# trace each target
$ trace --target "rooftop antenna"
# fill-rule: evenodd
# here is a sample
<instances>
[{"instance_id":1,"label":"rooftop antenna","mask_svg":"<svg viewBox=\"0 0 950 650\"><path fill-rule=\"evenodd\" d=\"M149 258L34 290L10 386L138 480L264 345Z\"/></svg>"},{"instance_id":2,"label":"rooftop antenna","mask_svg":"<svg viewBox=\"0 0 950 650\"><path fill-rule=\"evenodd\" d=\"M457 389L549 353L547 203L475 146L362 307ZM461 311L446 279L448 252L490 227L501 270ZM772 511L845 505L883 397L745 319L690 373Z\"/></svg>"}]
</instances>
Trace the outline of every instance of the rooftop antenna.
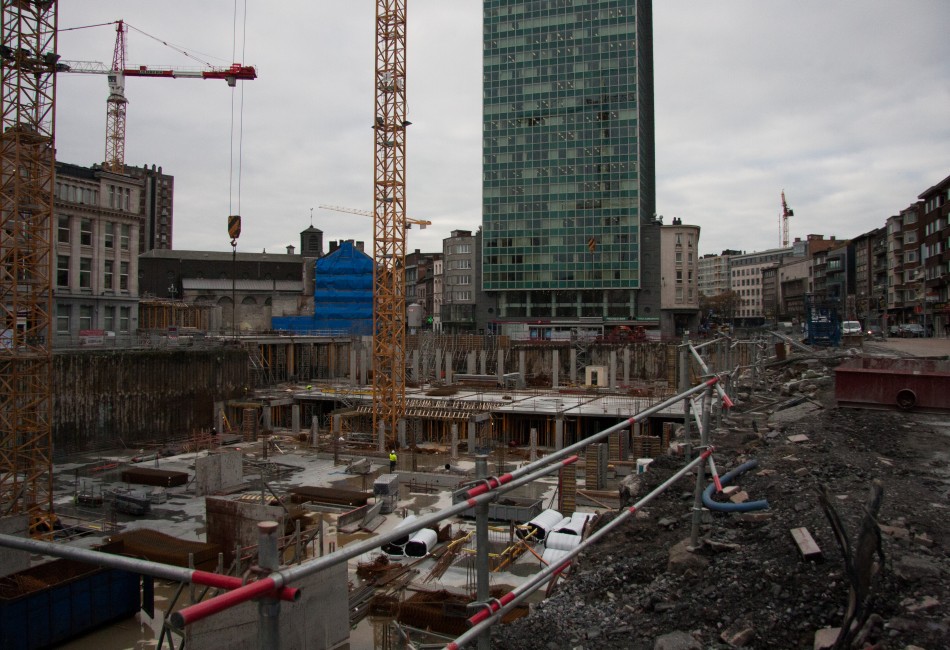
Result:
<instances>
[{"instance_id":1,"label":"rooftop antenna","mask_svg":"<svg viewBox=\"0 0 950 650\"><path fill-rule=\"evenodd\" d=\"M313 209L311 206L310 211L310 225L312 228L313 224Z\"/></svg>"}]
</instances>

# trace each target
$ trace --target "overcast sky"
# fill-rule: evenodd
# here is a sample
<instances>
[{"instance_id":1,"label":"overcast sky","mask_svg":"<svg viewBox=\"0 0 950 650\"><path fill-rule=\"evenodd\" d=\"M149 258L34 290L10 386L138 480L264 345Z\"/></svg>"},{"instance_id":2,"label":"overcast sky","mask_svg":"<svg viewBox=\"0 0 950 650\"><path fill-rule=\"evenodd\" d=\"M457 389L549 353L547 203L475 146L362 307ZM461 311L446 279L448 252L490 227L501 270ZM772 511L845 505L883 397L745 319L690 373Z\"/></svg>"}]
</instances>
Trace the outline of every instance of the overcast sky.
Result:
<instances>
[{"instance_id":1,"label":"overcast sky","mask_svg":"<svg viewBox=\"0 0 950 650\"><path fill-rule=\"evenodd\" d=\"M781 190L795 213L789 224L792 238L814 233L848 238L877 227L950 173L950 3L945 0L654 0L655 81L658 214L701 226L701 253L737 248L751 252L780 246ZM371 251L372 218L320 210L321 203L372 210L373 136L374 1L370 0L320 0L247 1L247 16L234 17L235 0L182 1L84 0L59 3L60 29L123 19L150 35L180 46L216 66L238 61L258 66L259 78L231 90L223 81L128 78L126 164L156 164L175 177L174 248L230 250L226 229L227 214L242 214L241 252L283 252L311 222L330 239L363 239ZM437 251L452 229L476 229L481 222L481 2L470 0L408 0L408 68L407 214L434 222L430 229L408 231L407 250ZM106 77L63 73L57 87L57 159L87 166L104 160ZM59 52L63 59L111 62L116 31L107 26L60 33ZM128 33L128 63L188 67L198 63L134 30Z\"/></svg>"}]
</instances>

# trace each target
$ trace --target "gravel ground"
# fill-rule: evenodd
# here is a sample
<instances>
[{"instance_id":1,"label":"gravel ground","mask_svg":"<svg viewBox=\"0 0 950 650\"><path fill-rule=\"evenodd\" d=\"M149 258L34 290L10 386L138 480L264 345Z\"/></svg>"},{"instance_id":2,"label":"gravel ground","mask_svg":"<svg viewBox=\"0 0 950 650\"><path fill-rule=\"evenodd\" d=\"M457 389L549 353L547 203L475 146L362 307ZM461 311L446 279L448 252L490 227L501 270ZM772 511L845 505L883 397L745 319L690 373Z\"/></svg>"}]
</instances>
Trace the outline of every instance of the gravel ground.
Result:
<instances>
[{"instance_id":1,"label":"gravel ground","mask_svg":"<svg viewBox=\"0 0 950 650\"><path fill-rule=\"evenodd\" d=\"M703 512L700 547L689 553L681 547L690 539L694 477L688 476L636 514L580 558L569 577L558 584L552 596L534 607L531 616L493 631L492 648L621 649L814 648L818 630L843 626L853 584L867 587L852 634L858 638L838 647L935 650L950 647L950 427L947 416L836 408L833 397L834 352L824 359L800 359L768 370L764 389L740 391L740 401L712 436L720 474L755 458L760 465L733 480L753 500L768 499L768 510L752 514ZM682 466L682 458L658 458L641 480L641 497ZM789 531L805 527L822 551L819 559L803 559ZM824 489L839 517L850 550L843 552L818 496ZM874 483L884 488L880 509L864 536L860 533ZM878 343L865 346L865 352L929 356L935 349L898 351ZM797 397L807 398L795 407L777 410ZM808 440L789 442L793 435L805 435Z\"/></svg>"}]
</instances>

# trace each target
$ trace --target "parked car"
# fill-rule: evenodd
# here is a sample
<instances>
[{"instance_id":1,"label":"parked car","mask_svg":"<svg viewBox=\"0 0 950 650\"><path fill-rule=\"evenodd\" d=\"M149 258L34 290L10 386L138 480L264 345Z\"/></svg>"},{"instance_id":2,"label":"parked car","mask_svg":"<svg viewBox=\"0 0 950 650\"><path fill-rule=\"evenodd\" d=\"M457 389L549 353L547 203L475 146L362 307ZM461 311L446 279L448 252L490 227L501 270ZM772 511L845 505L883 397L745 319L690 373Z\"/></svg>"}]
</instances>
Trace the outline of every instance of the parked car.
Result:
<instances>
[{"instance_id":1,"label":"parked car","mask_svg":"<svg viewBox=\"0 0 950 650\"><path fill-rule=\"evenodd\" d=\"M902 334L900 333L901 325L890 325L888 329L888 337L898 337Z\"/></svg>"},{"instance_id":2,"label":"parked car","mask_svg":"<svg viewBox=\"0 0 950 650\"><path fill-rule=\"evenodd\" d=\"M882 328L878 325L874 324L869 324L865 331L865 335L870 338L883 338L883 333Z\"/></svg>"},{"instance_id":3,"label":"parked car","mask_svg":"<svg viewBox=\"0 0 950 650\"><path fill-rule=\"evenodd\" d=\"M927 334L922 325L915 323L901 325L899 329L899 336L906 338L914 338L923 337Z\"/></svg>"},{"instance_id":4,"label":"parked car","mask_svg":"<svg viewBox=\"0 0 950 650\"><path fill-rule=\"evenodd\" d=\"M862 333L862 328L859 321L842 321L841 334L844 336L860 336Z\"/></svg>"}]
</instances>

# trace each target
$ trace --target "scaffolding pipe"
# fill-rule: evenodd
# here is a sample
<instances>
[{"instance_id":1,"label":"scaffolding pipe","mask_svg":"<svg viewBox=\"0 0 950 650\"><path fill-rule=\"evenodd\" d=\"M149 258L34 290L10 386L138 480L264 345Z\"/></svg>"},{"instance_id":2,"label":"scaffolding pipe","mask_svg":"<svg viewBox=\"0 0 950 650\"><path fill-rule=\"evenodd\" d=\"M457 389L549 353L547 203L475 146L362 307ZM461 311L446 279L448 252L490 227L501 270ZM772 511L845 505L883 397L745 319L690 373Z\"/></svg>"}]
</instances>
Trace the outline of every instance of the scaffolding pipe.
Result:
<instances>
[{"instance_id":1,"label":"scaffolding pipe","mask_svg":"<svg viewBox=\"0 0 950 650\"><path fill-rule=\"evenodd\" d=\"M230 607L264 595L293 581L313 574L371 551L408 533L412 533L494 499L500 494L519 487L576 462L579 458L575 455L550 465L502 486L494 488L488 493L462 501L445 509L419 517L409 525L345 547L333 553L303 564L272 572L269 577L175 612L170 617L173 625L180 629L187 625L222 611ZM255 586L265 582L272 586L268 589Z\"/></svg>"},{"instance_id":2,"label":"scaffolding pipe","mask_svg":"<svg viewBox=\"0 0 950 650\"><path fill-rule=\"evenodd\" d=\"M681 393L644 410L637 414L572 445L551 453L541 459L498 477L493 477L483 484L470 489L466 493L466 497L473 498L485 493L490 490L508 483L519 478L529 472L533 472L540 466L554 461L579 451L591 444L606 439L610 434L631 426L645 420L648 416L674 405L693 394L701 392L709 387L716 386L719 381L718 375L713 377Z\"/></svg>"},{"instance_id":3,"label":"scaffolding pipe","mask_svg":"<svg viewBox=\"0 0 950 650\"><path fill-rule=\"evenodd\" d=\"M689 350L706 376L711 374L708 366L697 351L696 347L691 344L686 344ZM733 408L733 403L721 385L717 383L715 386L721 399L727 408Z\"/></svg>"},{"instance_id":4,"label":"scaffolding pipe","mask_svg":"<svg viewBox=\"0 0 950 650\"><path fill-rule=\"evenodd\" d=\"M458 650L475 639L485 630L498 621L519 603L551 578L565 570L576 556L610 532L667 489L698 464L706 460L714 450L710 447L704 451L639 501L619 514L602 528L592 534L581 544L568 552L559 563L549 565L525 583L486 606L468 620L472 627L452 642L445 646L445 650Z\"/></svg>"},{"instance_id":5,"label":"scaffolding pipe","mask_svg":"<svg viewBox=\"0 0 950 650\"><path fill-rule=\"evenodd\" d=\"M476 522L476 585L477 591L476 596L479 603L487 603L490 597L489 554L489 506L486 502L480 504L475 508ZM485 481L488 477L488 457L484 455L478 455L475 462L476 478ZM491 650L490 635L487 631L478 638L477 644L478 650Z\"/></svg>"},{"instance_id":6,"label":"scaffolding pipe","mask_svg":"<svg viewBox=\"0 0 950 650\"><path fill-rule=\"evenodd\" d=\"M182 583L203 585L217 589L231 590L241 588L244 583L240 577L227 576L209 572L180 567L98 551L4 534L0 534L0 546L26 551L39 555L45 555L69 559L97 566L118 569ZM280 590L279 599L291 602L299 601L300 593L298 588L284 587Z\"/></svg>"},{"instance_id":7,"label":"scaffolding pipe","mask_svg":"<svg viewBox=\"0 0 950 650\"><path fill-rule=\"evenodd\" d=\"M690 551L698 546L699 531L702 517L702 495L705 482L704 466L700 465L697 469L694 491L694 501L691 526ZM711 395L712 391L710 387L704 394L702 408L702 425L700 429L700 442L701 448L709 448L709 411L711 407Z\"/></svg>"}]
</instances>

